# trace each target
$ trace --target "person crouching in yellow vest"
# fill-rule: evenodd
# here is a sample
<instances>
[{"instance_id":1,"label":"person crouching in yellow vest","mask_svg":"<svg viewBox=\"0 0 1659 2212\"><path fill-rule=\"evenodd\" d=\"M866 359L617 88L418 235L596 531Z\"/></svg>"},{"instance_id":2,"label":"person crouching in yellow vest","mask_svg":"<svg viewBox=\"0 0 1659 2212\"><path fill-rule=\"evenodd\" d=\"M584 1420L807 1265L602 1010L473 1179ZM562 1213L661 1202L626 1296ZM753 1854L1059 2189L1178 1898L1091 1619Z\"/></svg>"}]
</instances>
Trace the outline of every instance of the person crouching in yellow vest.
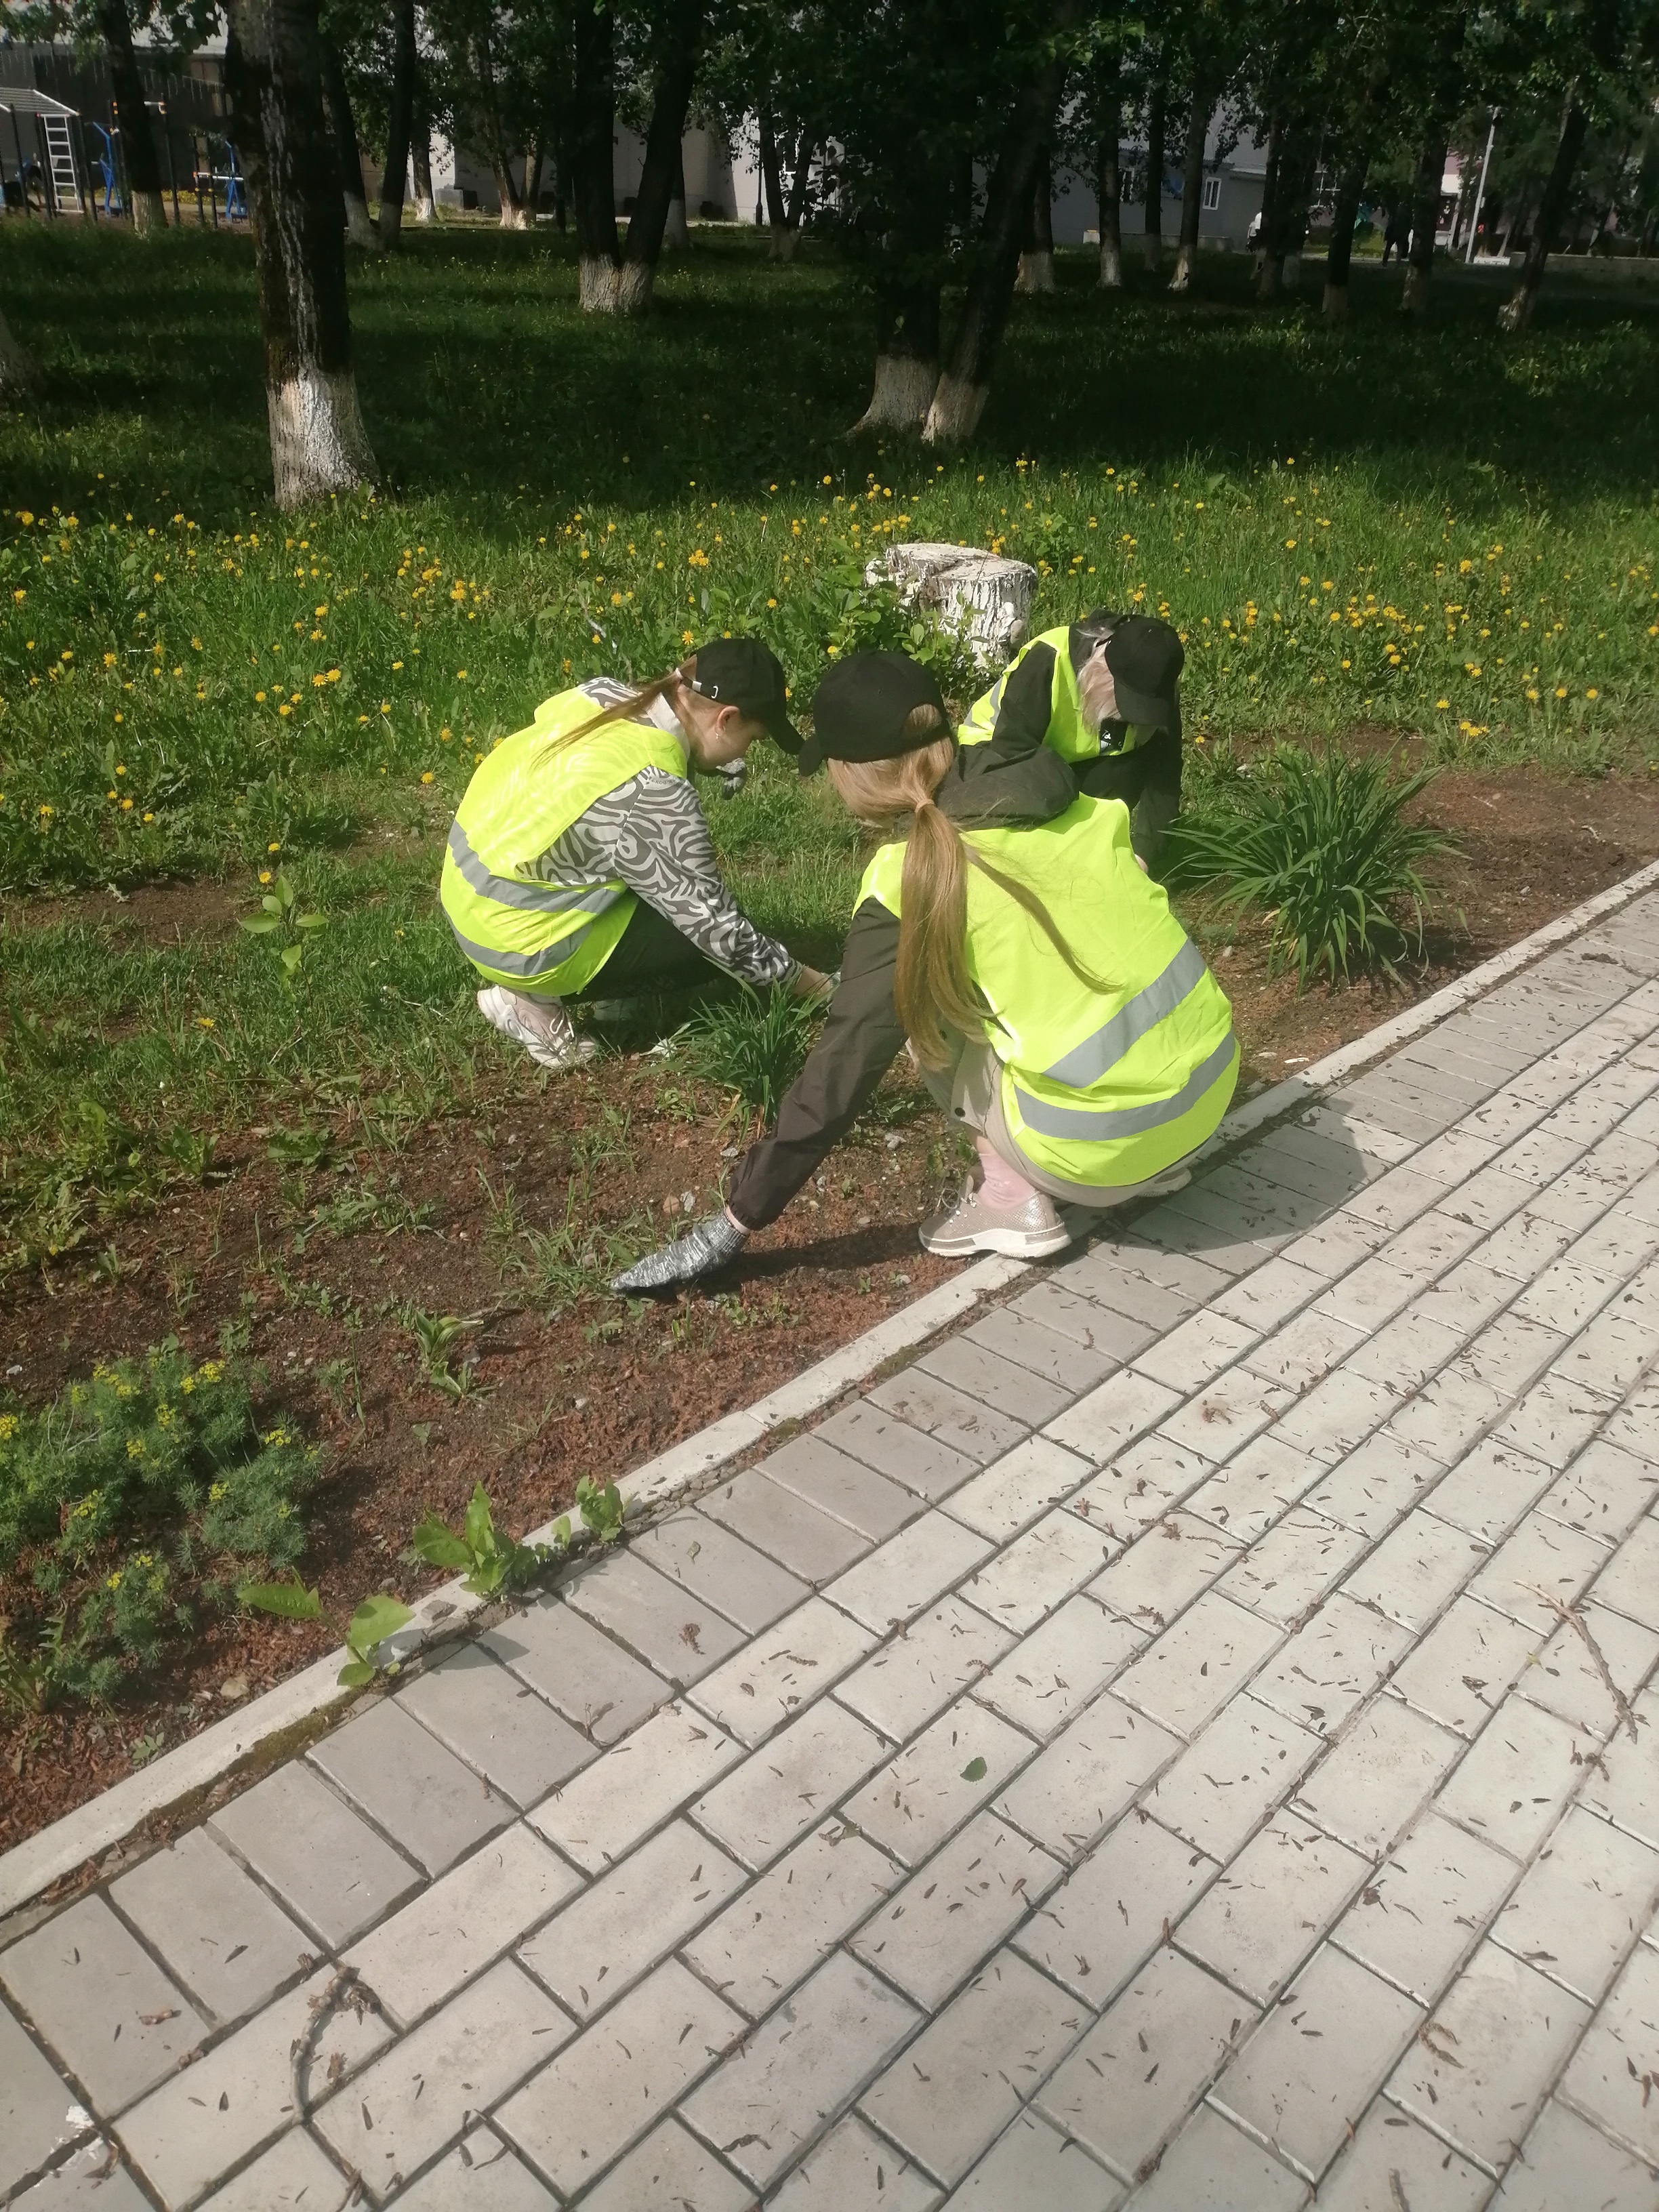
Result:
<instances>
[{"instance_id":1,"label":"person crouching in yellow vest","mask_svg":"<svg viewBox=\"0 0 1659 2212\"><path fill-rule=\"evenodd\" d=\"M1185 653L1177 631L1160 619L1100 608L1072 624L1046 631L1027 641L988 691L975 702L957 734L964 747L996 740L1006 746L1042 742L1069 766L1079 794L1123 801L1131 814L1134 850L1151 867L1158 866L1165 832L1179 813L1182 756L1179 684Z\"/></svg>"},{"instance_id":2,"label":"person crouching in yellow vest","mask_svg":"<svg viewBox=\"0 0 1659 2212\"><path fill-rule=\"evenodd\" d=\"M798 759L803 775L826 762L839 796L860 821L889 834L864 876L826 1028L767 1136L738 1164L725 1208L615 1279L620 1291L666 1288L730 1262L750 1232L772 1221L862 1111L888 1066L907 1042L936 1098L975 1139L981 1173L920 1231L925 1249L948 1255L988 1251L1034 1258L1064 1249L1071 1236L1054 1201L1102 1209L1178 1188L1188 1179L1183 1163L1214 1132L1233 1094L1240 1061L1227 1000L1133 851L1125 804L1076 794L1066 765L1037 738L957 747L933 675L902 654L879 653L851 656L827 675L814 700L815 732Z\"/></svg>"},{"instance_id":3,"label":"person crouching in yellow vest","mask_svg":"<svg viewBox=\"0 0 1659 2212\"><path fill-rule=\"evenodd\" d=\"M616 997L692 981L708 963L757 987L781 982L804 997L824 988L825 979L745 919L722 881L690 770L724 774L731 791L751 742L767 733L792 755L802 743L788 719L783 668L758 640L716 639L667 674L631 688L601 677L543 702L530 726L501 741L476 769L448 835L440 897L461 951L486 979L477 1004L488 1021L549 1069L564 1069L592 1056L592 1042L577 1038L567 1001L597 993Z\"/></svg>"}]
</instances>

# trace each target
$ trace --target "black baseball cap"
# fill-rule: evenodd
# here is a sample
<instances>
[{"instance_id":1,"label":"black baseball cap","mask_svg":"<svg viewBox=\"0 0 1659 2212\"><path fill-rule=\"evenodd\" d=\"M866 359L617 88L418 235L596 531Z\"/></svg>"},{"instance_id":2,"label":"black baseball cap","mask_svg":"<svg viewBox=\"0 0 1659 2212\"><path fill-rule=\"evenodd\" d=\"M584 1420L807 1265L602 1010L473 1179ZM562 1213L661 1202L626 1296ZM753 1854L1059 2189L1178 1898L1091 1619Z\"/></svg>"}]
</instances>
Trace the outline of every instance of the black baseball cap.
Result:
<instances>
[{"instance_id":1,"label":"black baseball cap","mask_svg":"<svg viewBox=\"0 0 1659 2212\"><path fill-rule=\"evenodd\" d=\"M1175 628L1158 618L1103 610L1097 609L1072 627L1069 641L1073 666L1079 667L1104 639L1106 663L1113 676L1120 721L1180 732L1178 683L1184 664L1184 648Z\"/></svg>"},{"instance_id":2,"label":"black baseball cap","mask_svg":"<svg viewBox=\"0 0 1659 2212\"><path fill-rule=\"evenodd\" d=\"M744 637L725 637L711 641L696 648L694 690L722 706L730 705L758 721L787 754L799 756L804 741L787 717L786 674L780 661L760 640Z\"/></svg>"},{"instance_id":3,"label":"black baseball cap","mask_svg":"<svg viewBox=\"0 0 1659 2212\"><path fill-rule=\"evenodd\" d=\"M832 668L819 684L812 702L814 732L798 754L798 770L803 778L815 774L827 758L863 763L896 757L921 748L950 729L950 716L933 673L906 654L889 650L850 654ZM942 726L921 737L905 732L903 724L913 710L924 706L937 708Z\"/></svg>"}]
</instances>

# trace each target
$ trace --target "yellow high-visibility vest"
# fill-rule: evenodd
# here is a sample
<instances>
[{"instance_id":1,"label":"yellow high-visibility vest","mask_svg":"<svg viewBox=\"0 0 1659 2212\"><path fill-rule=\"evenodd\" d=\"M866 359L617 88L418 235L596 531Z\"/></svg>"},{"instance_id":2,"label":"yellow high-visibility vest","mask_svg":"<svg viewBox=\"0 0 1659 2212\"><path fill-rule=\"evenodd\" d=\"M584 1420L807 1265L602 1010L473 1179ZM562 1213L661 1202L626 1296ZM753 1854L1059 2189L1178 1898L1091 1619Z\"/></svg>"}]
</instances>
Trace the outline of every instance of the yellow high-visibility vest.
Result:
<instances>
[{"instance_id":1,"label":"yellow high-visibility vest","mask_svg":"<svg viewBox=\"0 0 1659 2212\"><path fill-rule=\"evenodd\" d=\"M1068 629L1061 627L1038 635L1022 647L988 691L975 701L957 733L957 743L965 746L990 741L1006 684L1029 653L1040 645L1054 648L1048 727L1043 742L1067 763L1091 761L1101 757L1101 735L1089 732L1083 720L1076 671L1072 663ZM1133 750L1156 734L1151 727L1126 726L1120 744L1107 748L1115 756Z\"/></svg>"}]
</instances>

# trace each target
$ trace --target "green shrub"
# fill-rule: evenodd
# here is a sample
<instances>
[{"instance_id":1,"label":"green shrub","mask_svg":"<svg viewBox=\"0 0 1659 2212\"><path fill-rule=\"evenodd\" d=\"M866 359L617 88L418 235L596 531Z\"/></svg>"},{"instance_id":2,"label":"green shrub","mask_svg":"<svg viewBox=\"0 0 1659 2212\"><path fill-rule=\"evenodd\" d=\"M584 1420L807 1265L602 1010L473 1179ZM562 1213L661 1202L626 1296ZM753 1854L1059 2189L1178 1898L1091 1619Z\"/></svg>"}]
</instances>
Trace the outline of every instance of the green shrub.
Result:
<instances>
[{"instance_id":1,"label":"green shrub","mask_svg":"<svg viewBox=\"0 0 1659 2212\"><path fill-rule=\"evenodd\" d=\"M1169 836L1167 878L1175 886L1221 885L1227 907L1254 907L1268 915L1271 968L1295 967L1299 989L1318 971L1346 982L1355 969L1377 968L1392 975L1401 956L1421 949L1424 907L1429 894L1419 872L1421 862L1454 849L1443 831L1405 821L1404 810L1434 781L1434 769L1396 779L1386 761L1370 757L1353 761L1334 748L1317 756L1291 745L1272 752L1252 773L1217 785L1212 806L1176 823Z\"/></svg>"},{"instance_id":2,"label":"green shrub","mask_svg":"<svg viewBox=\"0 0 1659 2212\"><path fill-rule=\"evenodd\" d=\"M708 1080L732 1092L763 1127L775 1120L781 1102L803 1066L814 1042L820 1010L815 1003L793 997L784 987L775 985L764 997L745 987L738 998L722 999L701 1009L688 1026L685 1042L695 1070Z\"/></svg>"},{"instance_id":3,"label":"green shrub","mask_svg":"<svg viewBox=\"0 0 1659 2212\"><path fill-rule=\"evenodd\" d=\"M0 1413L0 1576L28 1576L37 1591L62 1599L49 1624L33 1625L41 1656L24 1662L14 1640L9 1669L0 1668L0 1700L50 1702L52 1694L108 1695L119 1662L140 1668L154 1664L170 1635L192 1625L195 1601L219 1597L215 1564L229 1558L284 1569L295 1564L305 1547L304 1504L318 1478L320 1455L285 1424L258 1431L249 1383L240 1370L216 1358L194 1364L172 1340L143 1358L100 1364L40 1413Z\"/></svg>"}]
</instances>

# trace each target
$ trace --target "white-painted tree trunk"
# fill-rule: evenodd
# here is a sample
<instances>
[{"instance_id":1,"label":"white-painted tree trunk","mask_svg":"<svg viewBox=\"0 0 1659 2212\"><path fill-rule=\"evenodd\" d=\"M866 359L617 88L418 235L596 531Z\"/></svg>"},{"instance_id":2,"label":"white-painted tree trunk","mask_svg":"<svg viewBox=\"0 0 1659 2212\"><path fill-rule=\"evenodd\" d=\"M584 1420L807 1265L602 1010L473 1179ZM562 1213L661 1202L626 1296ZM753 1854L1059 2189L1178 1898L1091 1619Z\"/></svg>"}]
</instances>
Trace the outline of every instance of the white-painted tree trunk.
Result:
<instances>
[{"instance_id":1,"label":"white-painted tree trunk","mask_svg":"<svg viewBox=\"0 0 1659 2212\"><path fill-rule=\"evenodd\" d=\"M1285 258L1280 276L1280 283L1283 290L1294 295L1299 289L1302 270L1302 256L1298 252L1287 254Z\"/></svg>"},{"instance_id":2,"label":"white-painted tree trunk","mask_svg":"<svg viewBox=\"0 0 1659 2212\"><path fill-rule=\"evenodd\" d=\"M1498 328L1509 333L1519 333L1529 326L1537 295L1536 289L1522 283L1500 307L1498 318Z\"/></svg>"},{"instance_id":3,"label":"white-painted tree trunk","mask_svg":"<svg viewBox=\"0 0 1659 2212\"><path fill-rule=\"evenodd\" d=\"M612 313L619 311L619 270L617 264L600 257L582 257L579 263L579 303L581 312L592 313Z\"/></svg>"},{"instance_id":4,"label":"white-painted tree trunk","mask_svg":"<svg viewBox=\"0 0 1659 2212\"><path fill-rule=\"evenodd\" d=\"M787 223L774 229L770 250L772 258L784 264L792 263L795 257L800 236L799 227Z\"/></svg>"},{"instance_id":5,"label":"white-painted tree trunk","mask_svg":"<svg viewBox=\"0 0 1659 2212\"><path fill-rule=\"evenodd\" d=\"M413 210L416 222L424 225L434 225L437 220L437 211L434 198L430 191L423 190L417 179L413 201Z\"/></svg>"},{"instance_id":6,"label":"white-painted tree trunk","mask_svg":"<svg viewBox=\"0 0 1659 2212\"><path fill-rule=\"evenodd\" d=\"M967 442L975 432L988 398L988 385L972 383L947 373L940 377L933 395L922 433L923 442L936 445L955 445Z\"/></svg>"},{"instance_id":7,"label":"white-painted tree trunk","mask_svg":"<svg viewBox=\"0 0 1659 2212\"><path fill-rule=\"evenodd\" d=\"M526 203L514 204L502 201L500 213L500 226L503 230L520 231L533 228L533 215Z\"/></svg>"},{"instance_id":8,"label":"white-painted tree trunk","mask_svg":"<svg viewBox=\"0 0 1659 2212\"><path fill-rule=\"evenodd\" d=\"M891 430L915 435L922 432L939 380L938 361L922 361L909 356L880 353L876 357L872 395L866 411L854 428L855 433L873 430Z\"/></svg>"},{"instance_id":9,"label":"white-painted tree trunk","mask_svg":"<svg viewBox=\"0 0 1659 2212\"><path fill-rule=\"evenodd\" d=\"M1322 300L1322 313L1325 319L1332 320L1347 319L1349 311L1349 287L1346 284L1334 284L1328 282L1324 288Z\"/></svg>"},{"instance_id":10,"label":"white-painted tree trunk","mask_svg":"<svg viewBox=\"0 0 1659 2212\"><path fill-rule=\"evenodd\" d=\"M33 356L12 337L3 314L0 312L0 400L9 401L34 388L40 380L40 369Z\"/></svg>"},{"instance_id":11,"label":"white-painted tree trunk","mask_svg":"<svg viewBox=\"0 0 1659 2212\"><path fill-rule=\"evenodd\" d=\"M1283 290L1285 264L1284 257L1267 252L1261 258L1256 281L1256 295L1260 302L1269 302L1279 297Z\"/></svg>"},{"instance_id":12,"label":"white-painted tree trunk","mask_svg":"<svg viewBox=\"0 0 1659 2212\"><path fill-rule=\"evenodd\" d=\"M1148 230L1143 235L1143 254L1145 264L1149 272L1156 276L1161 270L1163 257L1163 233Z\"/></svg>"},{"instance_id":13,"label":"white-painted tree trunk","mask_svg":"<svg viewBox=\"0 0 1659 2212\"><path fill-rule=\"evenodd\" d=\"M1420 317L1426 314L1430 291L1430 280L1426 272L1415 262L1408 262L1401 300L1401 312Z\"/></svg>"},{"instance_id":14,"label":"white-painted tree trunk","mask_svg":"<svg viewBox=\"0 0 1659 2212\"><path fill-rule=\"evenodd\" d=\"M1103 242L1099 249L1098 274L1097 283L1101 289L1121 289L1123 281L1121 246Z\"/></svg>"},{"instance_id":15,"label":"white-painted tree trunk","mask_svg":"<svg viewBox=\"0 0 1659 2212\"><path fill-rule=\"evenodd\" d=\"M135 234L141 237L161 234L168 226L165 198L161 190L133 192L131 204Z\"/></svg>"},{"instance_id":16,"label":"white-painted tree trunk","mask_svg":"<svg viewBox=\"0 0 1659 2212\"><path fill-rule=\"evenodd\" d=\"M375 463L362 419L353 373L302 370L293 380L267 390L276 502L285 510L312 502L375 478Z\"/></svg>"},{"instance_id":17,"label":"white-painted tree trunk","mask_svg":"<svg viewBox=\"0 0 1659 2212\"><path fill-rule=\"evenodd\" d=\"M385 250L379 231L370 219L366 203L361 198L348 193L344 195L345 227L348 246L378 254Z\"/></svg>"},{"instance_id":18,"label":"white-painted tree trunk","mask_svg":"<svg viewBox=\"0 0 1659 2212\"><path fill-rule=\"evenodd\" d=\"M1190 286L1196 250L1188 242L1183 241L1178 246L1170 286L1170 291L1178 293L1186 291Z\"/></svg>"},{"instance_id":19,"label":"white-painted tree trunk","mask_svg":"<svg viewBox=\"0 0 1659 2212\"><path fill-rule=\"evenodd\" d=\"M1016 278L1015 290L1024 294L1052 293L1056 288L1054 252L1050 248L1024 252L1020 256Z\"/></svg>"},{"instance_id":20,"label":"white-painted tree trunk","mask_svg":"<svg viewBox=\"0 0 1659 2212\"><path fill-rule=\"evenodd\" d=\"M653 300L654 270L650 264L624 261L616 275L614 312L628 315L644 315L649 312Z\"/></svg>"},{"instance_id":21,"label":"white-painted tree trunk","mask_svg":"<svg viewBox=\"0 0 1659 2212\"><path fill-rule=\"evenodd\" d=\"M684 250L689 247L690 240L686 204L684 198L674 198L670 200L665 225L662 250Z\"/></svg>"},{"instance_id":22,"label":"white-painted tree trunk","mask_svg":"<svg viewBox=\"0 0 1659 2212\"><path fill-rule=\"evenodd\" d=\"M977 550L940 542L910 542L891 546L866 566L865 581L896 585L903 605L933 609L969 647L981 667L1000 665L1027 636L1037 577L1036 570L1024 562Z\"/></svg>"}]
</instances>

